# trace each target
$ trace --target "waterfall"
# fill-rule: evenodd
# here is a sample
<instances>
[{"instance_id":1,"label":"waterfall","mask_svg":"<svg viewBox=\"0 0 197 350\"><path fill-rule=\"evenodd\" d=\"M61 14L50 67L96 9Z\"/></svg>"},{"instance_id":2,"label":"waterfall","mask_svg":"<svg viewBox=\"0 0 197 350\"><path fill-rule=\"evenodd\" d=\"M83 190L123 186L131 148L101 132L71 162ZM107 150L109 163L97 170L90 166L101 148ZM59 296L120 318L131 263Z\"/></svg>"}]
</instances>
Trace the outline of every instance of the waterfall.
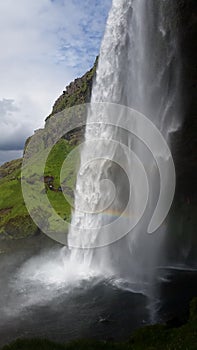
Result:
<instances>
[{"instance_id":1,"label":"waterfall","mask_svg":"<svg viewBox=\"0 0 197 350\"><path fill-rule=\"evenodd\" d=\"M118 128L98 123L87 125L85 137L86 143L81 150L81 165L77 177L75 197L75 208L72 218L72 224L68 237L68 242L71 250L70 261L79 263L87 269L99 271L105 275L110 274L133 281L146 281L149 269L155 264L158 255L162 254L162 241L167 227L166 223L152 236L147 235L147 225L156 204L159 188L158 174L154 160L139 140L125 131ZM101 47L95 82L93 86L91 102L95 103L102 102L118 104L130 107L143 114L151 120L160 131L168 144L170 145L170 135L179 129L181 121L180 114L180 68L176 1L166 0L113 0L107 23L105 32ZM105 247L94 249L88 249L94 242L98 241L104 225L111 223L114 219L114 215L106 215L106 211L100 212L100 207L105 207L116 191L115 199L111 205L111 212L121 213L128 201L128 192L129 182L134 176L133 164L122 147L111 141L115 140L131 149L136 153L143 163L149 180L150 196L146 213L144 217L130 233L120 240ZM90 109L87 118L88 123L102 122L102 114L96 114ZM136 198L140 193L133 188L133 207L128 209L126 220L127 224L133 210L137 210ZM126 173L113 161L115 157L125 164ZM100 142L103 136L109 142ZM115 186L110 185L106 179L110 180ZM87 206L86 213L80 210ZM75 249L76 245L85 249ZM95 146L91 148L91 141ZM124 118L123 114L120 118Z\"/></svg>"}]
</instances>

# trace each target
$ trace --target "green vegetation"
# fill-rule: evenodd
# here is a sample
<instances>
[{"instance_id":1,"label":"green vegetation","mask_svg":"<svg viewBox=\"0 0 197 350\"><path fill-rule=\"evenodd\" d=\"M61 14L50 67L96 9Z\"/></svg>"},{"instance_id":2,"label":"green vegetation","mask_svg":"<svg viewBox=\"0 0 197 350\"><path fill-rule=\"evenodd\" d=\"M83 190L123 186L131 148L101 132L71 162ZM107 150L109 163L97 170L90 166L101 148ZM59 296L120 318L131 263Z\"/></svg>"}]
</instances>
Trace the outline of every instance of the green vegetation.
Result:
<instances>
[{"instance_id":1,"label":"green vegetation","mask_svg":"<svg viewBox=\"0 0 197 350\"><path fill-rule=\"evenodd\" d=\"M31 218L26 208L23 197L21 187L21 171L22 159L18 159L4 164L0 168L0 238L13 239L23 238L39 232L39 230ZM28 153L29 161L33 170L31 178L32 183L40 182L40 173L39 164L42 160L45 152L52 142L55 132L62 127L58 123L58 113L67 108L90 101L90 97L93 78L96 72L97 58L92 69L83 76L77 79L69 85L53 106L52 112L46 120L45 130L47 130L47 139L43 140L42 135L42 131L36 131L34 135L28 138L25 145L25 153L28 146L32 142L33 146L32 151L28 147ZM69 221L71 217L71 206L65 198L61 190L58 190L60 186L60 171L66 157L83 138L84 132L84 127L82 126L73 131L65 138L60 139L53 147L47 159L44 173L45 177L49 176L53 177L52 190L45 181L45 191L51 204L59 216L65 220ZM72 204L73 200L73 190L76 178L75 173L78 158L73 157L69 162L69 167L64 168L64 179L65 177L64 190L66 187L66 194ZM53 120L53 127L50 128L50 123L49 118L55 115L56 124ZM72 121L67 114L67 126L72 128ZM35 197L32 191L32 202ZM79 125L80 123L80 112L79 114ZM50 213L48 219L50 222ZM37 153L35 157L35 149Z\"/></svg>"},{"instance_id":2,"label":"green vegetation","mask_svg":"<svg viewBox=\"0 0 197 350\"><path fill-rule=\"evenodd\" d=\"M163 325L148 326L135 331L127 342L117 343L109 341L79 340L74 341L67 344L57 344L47 340L36 339L26 340L18 340L9 345L3 347L2 350L100 350L104 349L109 350L173 350L197 350L197 297L191 302L190 309L190 317L187 323L178 328L169 328L169 326Z\"/></svg>"},{"instance_id":3,"label":"green vegetation","mask_svg":"<svg viewBox=\"0 0 197 350\"><path fill-rule=\"evenodd\" d=\"M29 216L26 208L24 202L21 189L21 169L22 159L18 159L8 163L5 163L0 169L0 194L1 192L0 201L0 233L5 235L6 233L11 238L17 236L17 238L21 238L29 234L36 233L37 229L35 225Z\"/></svg>"},{"instance_id":4,"label":"green vegetation","mask_svg":"<svg viewBox=\"0 0 197 350\"><path fill-rule=\"evenodd\" d=\"M0 169L0 190L1 194L0 199L0 234L4 237L13 239L27 237L28 235L32 235L38 232L38 229L29 215L24 202L21 187L21 169L22 159L20 159L4 164ZM60 216L66 220L70 220L71 212L70 204L66 200L62 192L57 189L60 187L60 172L63 163L68 154L71 152L74 147L71 141L70 142L62 138L52 149L48 157L45 168L44 176L52 176L54 180L53 183L53 190L50 190L49 186L45 183L46 193L53 207ZM64 175L66 179L66 185L69 193L73 195L72 189L75 182L74 170L75 164L69 164L70 168L65 168ZM37 181L39 172L38 166L42 151L37 155L35 163L33 159L31 159L31 163L34 175L31 179L32 183Z\"/></svg>"},{"instance_id":5,"label":"green vegetation","mask_svg":"<svg viewBox=\"0 0 197 350\"><path fill-rule=\"evenodd\" d=\"M65 219L70 220L71 212L71 208L69 204L66 200L62 192L57 190L61 186L60 179L60 174L63 163L68 154L71 152L74 147L67 141L65 139L61 139L53 148L50 153L46 163L45 170L45 176L50 176L51 174L54 178L53 182L54 190L51 190L46 186L47 195L53 207L60 216ZM67 174L63 173L67 180L66 186L72 193L72 189L74 185L75 181L74 173L72 168L65 168Z\"/></svg>"},{"instance_id":6,"label":"green vegetation","mask_svg":"<svg viewBox=\"0 0 197 350\"><path fill-rule=\"evenodd\" d=\"M88 103L90 100L93 79L95 75L98 61L98 57L97 57L95 62L93 68L86 73L85 75L80 78L77 79L68 86L67 86L65 91L63 91L63 93L56 101L53 107L52 112L46 119L46 121L53 115L65 109L79 104Z\"/></svg>"}]
</instances>

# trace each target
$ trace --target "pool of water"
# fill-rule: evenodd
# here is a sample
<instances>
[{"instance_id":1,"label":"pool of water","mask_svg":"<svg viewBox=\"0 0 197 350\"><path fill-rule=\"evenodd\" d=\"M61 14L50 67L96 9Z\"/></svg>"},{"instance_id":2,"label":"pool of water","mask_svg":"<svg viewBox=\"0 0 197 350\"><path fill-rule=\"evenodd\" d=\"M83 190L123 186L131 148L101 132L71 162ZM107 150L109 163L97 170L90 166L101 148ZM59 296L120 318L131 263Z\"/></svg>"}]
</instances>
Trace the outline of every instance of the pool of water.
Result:
<instances>
[{"instance_id":1,"label":"pool of water","mask_svg":"<svg viewBox=\"0 0 197 350\"><path fill-rule=\"evenodd\" d=\"M180 314L186 314L189 300L197 294L197 269L169 266L158 267L155 271L155 277L148 288L142 285L140 287L126 281L120 280L114 276L105 278L96 273L85 271L79 266L70 266L68 261L63 256L61 247L44 239L32 238L32 239L15 243L10 243L1 248L0 261L0 277L1 281L0 296L0 346L5 344L19 337L40 337L62 342L78 338L114 339L119 340L128 338L134 329L153 322L164 322Z\"/></svg>"}]
</instances>

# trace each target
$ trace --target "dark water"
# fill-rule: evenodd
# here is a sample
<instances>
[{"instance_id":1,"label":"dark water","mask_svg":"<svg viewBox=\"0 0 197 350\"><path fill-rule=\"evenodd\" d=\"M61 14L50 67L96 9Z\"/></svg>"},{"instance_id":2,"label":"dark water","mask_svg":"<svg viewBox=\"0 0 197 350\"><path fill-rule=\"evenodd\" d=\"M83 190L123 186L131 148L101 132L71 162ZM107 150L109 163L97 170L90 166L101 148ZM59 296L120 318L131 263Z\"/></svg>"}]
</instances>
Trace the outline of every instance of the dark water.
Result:
<instances>
[{"instance_id":1,"label":"dark water","mask_svg":"<svg viewBox=\"0 0 197 350\"><path fill-rule=\"evenodd\" d=\"M119 340L128 338L134 329L153 322L163 322L176 316L181 316L187 314L188 302L192 297L197 295L197 270L160 267L155 272L155 279L149 287L149 293L142 288L138 293L135 286L124 284L112 279L104 279L94 275L89 278L73 279L74 271L66 275L67 282L65 283L64 269L59 258L61 249L47 240L36 238L13 244L9 243L5 248L0 244L2 250L7 251L0 255L0 276L1 280L0 305L0 347L18 337L43 337L62 342L73 339L80 338L114 339Z\"/></svg>"}]
</instances>

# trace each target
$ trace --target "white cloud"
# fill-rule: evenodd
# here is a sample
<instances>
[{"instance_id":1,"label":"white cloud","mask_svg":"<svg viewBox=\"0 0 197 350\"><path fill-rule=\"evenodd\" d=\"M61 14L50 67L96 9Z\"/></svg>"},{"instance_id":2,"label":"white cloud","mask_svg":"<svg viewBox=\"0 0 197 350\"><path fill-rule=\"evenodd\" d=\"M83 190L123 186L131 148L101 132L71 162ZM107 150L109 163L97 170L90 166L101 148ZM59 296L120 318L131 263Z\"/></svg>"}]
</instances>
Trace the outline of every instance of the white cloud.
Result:
<instances>
[{"instance_id":1,"label":"white cloud","mask_svg":"<svg viewBox=\"0 0 197 350\"><path fill-rule=\"evenodd\" d=\"M101 39L104 30L106 18L112 0L52 0L37 0L33 1L25 0L7 0L0 2L0 43L1 47L0 66L0 98L1 102L0 107L4 106L4 111L0 109L0 148L5 149L9 144L14 146L13 137L20 144L35 129L43 125L44 118L50 113L52 105L67 83L83 73L93 64L95 57L98 53ZM17 135L17 131L21 136L20 143ZM8 103L4 101L14 100Z\"/></svg>"},{"instance_id":2,"label":"white cloud","mask_svg":"<svg viewBox=\"0 0 197 350\"><path fill-rule=\"evenodd\" d=\"M1 134L0 143L0 150L18 150L22 149L24 145L24 141L28 133L30 133L32 128L32 124L28 122L28 118L20 120L21 114L21 110L19 105L16 105L14 100L8 99L0 100L0 130Z\"/></svg>"},{"instance_id":3,"label":"white cloud","mask_svg":"<svg viewBox=\"0 0 197 350\"><path fill-rule=\"evenodd\" d=\"M23 151L19 150L21 151L1 151L0 149L0 165L2 165L2 164L11 160L20 158L22 157Z\"/></svg>"}]
</instances>

